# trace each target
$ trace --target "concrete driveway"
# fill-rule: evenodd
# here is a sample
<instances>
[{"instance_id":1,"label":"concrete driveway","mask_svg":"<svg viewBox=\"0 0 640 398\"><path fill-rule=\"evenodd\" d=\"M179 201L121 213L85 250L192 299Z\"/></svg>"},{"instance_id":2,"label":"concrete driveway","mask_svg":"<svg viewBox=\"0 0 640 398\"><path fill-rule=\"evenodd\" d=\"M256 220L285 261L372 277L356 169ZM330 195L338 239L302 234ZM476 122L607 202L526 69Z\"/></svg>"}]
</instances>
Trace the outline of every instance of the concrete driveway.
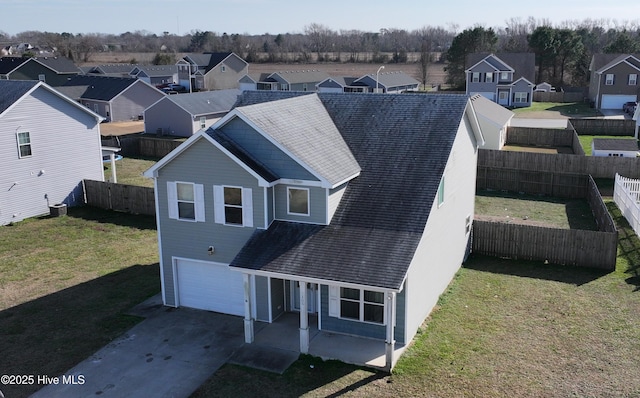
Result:
<instances>
[{"instance_id":1,"label":"concrete driveway","mask_svg":"<svg viewBox=\"0 0 640 398\"><path fill-rule=\"evenodd\" d=\"M68 397L187 397L205 381L237 351L244 343L243 321L238 317L183 308L177 309L162 307L158 296L138 307L138 315L148 316L145 320L64 374L67 381L75 380L76 384L64 384L62 374L58 385L50 384L32 395L37 398Z\"/></svg>"}]
</instances>

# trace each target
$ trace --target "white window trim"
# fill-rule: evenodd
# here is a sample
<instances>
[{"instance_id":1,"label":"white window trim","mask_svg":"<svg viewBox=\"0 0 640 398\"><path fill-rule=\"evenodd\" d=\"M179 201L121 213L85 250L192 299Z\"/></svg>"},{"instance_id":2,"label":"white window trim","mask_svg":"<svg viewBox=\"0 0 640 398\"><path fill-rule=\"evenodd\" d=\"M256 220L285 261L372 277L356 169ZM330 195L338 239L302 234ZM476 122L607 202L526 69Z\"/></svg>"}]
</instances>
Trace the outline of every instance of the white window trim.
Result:
<instances>
[{"instance_id":1,"label":"white window trim","mask_svg":"<svg viewBox=\"0 0 640 398\"><path fill-rule=\"evenodd\" d=\"M493 73L492 72L489 72L485 73L485 82L490 82L490 83L494 81Z\"/></svg>"},{"instance_id":2,"label":"white window trim","mask_svg":"<svg viewBox=\"0 0 640 398\"><path fill-rule=\"evenodd\" d=\"M439 184L437 192L437 198L438 208L439 208L444 205L445 201L445 177L444 174Z\"/></svg>"},{"instance_id":3,"label":"white window trim","mask_svg":"<svg viewBox=\"0 0 640 398\"><path fill-rule=\"evenodd\" d=\"M633 86L637 85L637 81L638 75L636 74L629 74L628 83L628 85L633 85ZM633 76L633 80L632 78Z\"/></svg>"},{"instance_id":4,"label":"white window trim","mask_svg":"<svg viewBox=\"0 0 640 398\"><path fill-rule=\"evenodd\" d=\"M253 227L253 204L252 189L239 186L223 185L214 185L213 189L214 193L214 219L215 223L221 224L232 227ZM238 224L227 223L225 213L224 188L232 188L241 189L241 197L242 203L240 207L242 210L242 225Z\"/></svg>"},{"instance_id":5,"label":"white window trim","mask_svg":"<svg viewBox=\"0 0 640 398\"><path fill-rule=\"evenodd\" d=\"M471 82L474 83L479 83L480 81L480 73L478 72L471 72Z\"/></svg>"},{"instance_id":6,"label":"white window trim","mask_svg":"<svg viewBox=\"0 0 640 398\"><path fill-rule=\"evenodd\" d=\"M168 214L168 218L188 222L205 222L204 188L203 184L196 184L191 182L177 181L167 181ZM193 186L194 192L194 219L186 218L180 218L178 208L177 185L179 183Z\"/></svg>"},{"instance_id":7,"label":"white window trim","mask_svg":"<svg viewBox=\"0 0 640 398\"><path fill-rule=\"evenodd\" d=\"M504 81L509 80L509 72L501 72L500 75L500 80Z\"/></svg>"},{"instance_id":8,"label":"white window trim","mask_svg":"<svg viewBox=\"0 0 640 398\"><path fill-rule=\"evenodd\" d=\"M329 316L338 318L342 320L357 322L374 325L387 325L387 306L386 299L383 298L383 303L367 302L366 303L379 306L383 308L383 319L382 323L367 321L364 320L364 306L365 302L364 297L364 292L369 291L377 293L382 293L383 297L387 297L385 293L377 290L350 288L352 289L360 291L359 300L359 319L348 318L341 316L341 306L340 304L343 299L340 294L340 290L341 286L335 285L329 285ZM356 300L350 299L344 299L345 301L356 302Z\"/></svg>"},{"instance_id":9,"label":"white window trim","mask_svg":"<svg viewBox=\"0 0 640 398\"><path fill-rule=\"evenodd\" d=\"M31 140L31 136L29 131L20 131L16 132L16 140L19 158L28 158L33 156L33 148ZM20 144L19 134L27 134L29 139L29 143L27 144ZM25 155L23 156L21 152L21 147L23 147L24 146L29 146L31 154L29 155Z\"/></svg>"},{"instance_id":10,"label":"white window trim","mask_svg":"<svg viewBox=\"0 0 640 398\"><path fill-rule=\"evenodd\" d=\"M287 215L300 216L310 216L310 191L308 188L298 187L287 187ZM307 208L308 212L306 214L304 213L295 213L290 211L290 190L293 190L291 189L306 191L307 193Z\"/></svg>"},{"instance_id":11,"label":"white window trim","mask_svg":"<svg viewBox=\"0 0 640 398\"><path fill-rule=\"evenodd\" d=\"M46 82L46 75L44 74L39 74L38 76L38 80L44 82Z\"/></svg>"},{"instance_id":12,"label":"white window trim","mask_svg":"<svg viewBox=\"0 0 640 398\"><path fill-rule=\"evenodd\" d=\"M615 81L615 75L613 74L606 74L605 77L605 85L614 85ZM612 79L609 79L610 78Z\"/></svg>"},{"instance_id":13,"label":"white window trim","mask_svg":"<svg viewBox=\"0 0 640 398\"><path fill-rule=\"evenodd\" d=\"M206 127L206 117L200 117L200 128L203 129Z\"/></svg>"},{"instance_id":14,"label":"white window trim","mask_svg":"<svg viewBox=\"0 0 640 398\"><path fill-rule=\"evenodd\" d=\"M514 95L514 102L517 103L526 103L527 101L527 93L525 92L515 92ZM519 98L520 97L522 98Z\"/></svg>"}]
</instances>

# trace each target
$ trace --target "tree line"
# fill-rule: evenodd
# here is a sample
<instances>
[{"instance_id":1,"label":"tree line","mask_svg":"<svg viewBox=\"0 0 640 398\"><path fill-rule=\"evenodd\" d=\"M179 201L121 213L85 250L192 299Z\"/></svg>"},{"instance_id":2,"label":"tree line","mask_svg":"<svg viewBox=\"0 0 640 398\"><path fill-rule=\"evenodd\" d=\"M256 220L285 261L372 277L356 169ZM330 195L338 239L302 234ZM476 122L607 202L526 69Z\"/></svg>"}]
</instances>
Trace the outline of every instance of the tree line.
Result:
<instances>
[{"instance_id":1,"label":"tree line","mask_svg":"<svg viewBox=\"0 0 640 398\"><path fill-rule=\"evenodd\" d=\"M536 82L547 81L557 86L570 85L580 86L587 84L588 68L592 55L598 53L640 53L640 23L636 22L590 19L552 24L549 20L513 18L506 20L504 27L490 28L479 25L459 31L458 25L438 26L427 26L411 31L398 28L384 28L377 32L354 30L333 30L321 24L315 23L305 26L302 33L289 33L253 35L219 33L207 30L196 30L184 35L177 35L166 32L160 35L145 31L126 32L118 35L97 33L81 34L28 31L12 36L0 32L0 41L3 45L26 42L43 47L53 48L60 54L79 62L91 62L91 56L98 52L139 52L156 53L154 64L173 64L178 53L233 51L249 62L328 62L417 63L423 83L427 83L429 67L433 62L446 62L448 82L453 88L464 88L464 70L472 65L466 65L466 55L476 52L535 52L537 71Z\"/></svg>"}]
</instances>

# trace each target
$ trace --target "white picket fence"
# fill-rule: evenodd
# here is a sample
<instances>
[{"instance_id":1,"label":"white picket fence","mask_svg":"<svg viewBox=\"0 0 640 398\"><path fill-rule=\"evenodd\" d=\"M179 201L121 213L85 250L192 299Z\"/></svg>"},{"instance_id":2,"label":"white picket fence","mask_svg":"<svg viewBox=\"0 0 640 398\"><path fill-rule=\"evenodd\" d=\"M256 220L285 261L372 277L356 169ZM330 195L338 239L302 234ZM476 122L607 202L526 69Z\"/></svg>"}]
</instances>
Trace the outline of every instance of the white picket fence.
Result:
<instances>
[{"instance_id":1,"label":"white picket fence","mask_svg":"<svg viewBox=\"0 0 640 398\"><path fill-rule=\"evenodd\" d=\"M614 194L614 201L626 219L638 236L640 236L640 179L632 179L620 176L618 173L615 177Z\"/></svg>"}]
</instances>

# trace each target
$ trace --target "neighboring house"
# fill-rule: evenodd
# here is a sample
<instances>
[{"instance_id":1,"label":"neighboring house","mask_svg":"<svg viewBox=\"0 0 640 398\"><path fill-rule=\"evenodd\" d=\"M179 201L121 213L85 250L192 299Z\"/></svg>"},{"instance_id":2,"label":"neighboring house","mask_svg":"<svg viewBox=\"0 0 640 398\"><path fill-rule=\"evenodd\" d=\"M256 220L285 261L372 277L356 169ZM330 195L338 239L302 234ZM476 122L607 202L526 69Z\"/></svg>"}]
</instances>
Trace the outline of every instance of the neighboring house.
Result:
<instances>
[{"instance_id":1,"label":"neighboring house","mask_svg":"<svg viewBox=\"0 0 640 398\"><path fill-rule=\"evenodd\" d=\"M166 95L163 92L141 80L133 78L107 77L103 76L80 75L71 79L63 86L57 88L66 95L87 107L111 122L137 120L141 118L145 109Z\"/></svg>"},{"instance_id":2,"label":"neighboring house","mask_svg":"<svg viewBox=\"0 0 640 398\"><path fill-rule=\"evenodd\" d=\"M178 69L176 65L138 65L130 73L131 76L142 80L156 87L165 84L175 83L179 81L178 74Z\"/></svg>"},{"instance_id":3,"label":"neighboring house","mask_svg":"<svg viewBox=\"0 0 640 398\"><path fill-rule=\"evenodd\" d=\"M69 206L83 203L82 179L104 180L99 126L101 117L42 82L28 81L0 80L0 169L0 226L50 212L50 206L62 204Z\"/></svg>"},{"instance_id":4,"label":"neighboring house","mask_svg":"<svg viewBox=\"0 0 640 398\"><path fill-rule=\"evenodd\" d=\"M187 54L177 62L179 84L187 88L191 91L216 90L238 88L240 79L248 73L248 63L234 53L230 52L222 53L195 53Z\"/></svg>"},{"instance_id":5,"label":"neighboring house","mask_svg":"<svg viewBox=\"0 0 640 398\"><path fill-rule=\"evenodd\" d=\"M466 91L468 95L480 94L492 101L507 107L530 107L533 100L533 92L535 77L535 55L531 53L511 53L489 54L475 53L468 55L466 65L471 65L466 71Z\"/></svg>"},{"instance_id":6,"label":"neighboring house","mask_svg":"<svg viewBox=\"0 0 640 398\"><path fill-rule=\"evenodd\" d=\"M350 85L359 78L353 77L330 77L317 84L316 88L317 92L331 93L348 92L363 92L365 88L361 87L354 89Z\"/></svg>"},{"instance_id":7,"label":"neighboring house","mask_svg":"<svg viewBox=\"0 0 640 398\"><path fill-rule=\"evenodd\" d=\"M165 96L144 111L145 132L149 134L168 135L174 136L189 137L199 130L208 128L216 121L230 111L241 93L240 89L229 89L186 94Z\"/></svg>"},{"instance_id":8,"label":"neighboring house","mask_svg":"<svg viewBox=\"0 0 640 398\"><path fill-rule=\"evenodd\" d=\"M254 340L254 321L277 322L284 312L297 312L300 317L299 333L281 338L300 341L300 353L309 352L309 323L323 331L373 339L386 349L386 369L391 369L403 348L410 342L467 255L474 212L477 149L483 140L473 102L465 95L441 95L401 94L377 95L245 91L235 108L209 129L199 131L143 174L154 179L163 303L171 307L186 306L244 317L246 343Z\"/></svg>"},{"instance_id":9,"label":"neighboring house","mask_svg":"<svg viewBox=\"0 0 640 398\"><path fill-rule=\"evenodd\" d=\"M477 94L471 97L471 98L484 139L484 145L480 145L480 148L498 150L502 149L505 144L507 136L507 130L515 113L501 106L481 95Z\"/></svg>"},{"instance_id":10,"label":"neighboring house","mask_svg":"<svg viewBox=\"0 0 640 398\"><path fill-rule=\"evenodd\" d=\"M51 86L60 86L64 84L71 78L81 73L81 71L70 59L63 57L35 57L31 58L15 57L2 57L0 60L0 79L23 80L37 80L45 82Z\"/></svg>"},{"instance_id":11,"label":"neighboring house","mask_svg":"<svg viewBox=\"0 0 640 398\"><path fill-rule=\"evenodd\" d=\"M625 139L603 138L594 138L592 142L592 156L626 157L636 157L640 156L640 151L637 139Z\"/></svg>"},{"instance_id":12,"label":"neighboring house","mask_svg":"<svg viewBox=\"0 0 640 398\"><path fill-rule=\"evenodd\" d=\"M596 109L614 109L621 110L624 103L638 100L639 89L638 78L640 74L640 54L594 54L589 67L590 72L589 97Z\"/></svg>"},{"instance_id":13,"label":"neighboring house","mask_svg":"<svg viewBox=\"0 0 640 398\"><path fill-rule=\"evenodd\" d=\"M347 88L346 92L367 92L371 93L375 92L390 93L399 93L418 90L420 84L417 80L402 72L384 72L377 74L369 74L361 77L353 81Z\"/></svg>"},{"instance_id":14,"label":"neighboring house","mask_svg":"<svg viewBox=\"0 0 640 398\"><path fill-rule=\"evenodd\" d=\"M131 72L139 65L135 64L104 64L102 65L98 65L91 67L87 70L85 70L85 74L90 75L96 75L114 77L132 77Z\"/></svg>"},{"instance_id":15,"label":"neighboring house","mask_svg":"<svg viewBox=\"0 0 640 398\"><path fill-rule=\"evenodd\" d=\"M263 77L256 83L256 90L279 91L297 91L301 92L312 91L316 91L316 85L328 77L327 73L317 70L297 70L293 71L288 71L274 72Z\"/></svg>"}]
</instances>

